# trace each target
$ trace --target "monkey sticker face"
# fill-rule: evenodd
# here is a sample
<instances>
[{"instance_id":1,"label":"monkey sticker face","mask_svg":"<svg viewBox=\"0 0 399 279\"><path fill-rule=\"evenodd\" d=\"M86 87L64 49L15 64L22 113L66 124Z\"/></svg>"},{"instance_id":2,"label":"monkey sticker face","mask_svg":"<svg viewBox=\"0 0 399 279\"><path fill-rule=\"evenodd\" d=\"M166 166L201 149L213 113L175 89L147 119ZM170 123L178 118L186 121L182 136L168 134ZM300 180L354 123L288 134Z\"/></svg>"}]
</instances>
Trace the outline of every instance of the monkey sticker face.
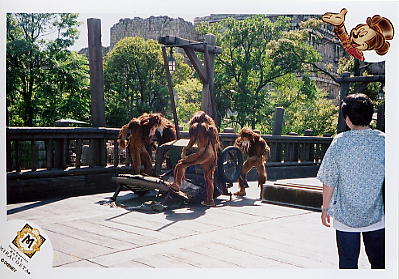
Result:
<instances>
[{"instance_id":1,"label":"monkey sticker face","mask_svg":"<svg viewBox=\"0 0 399 279\"><path fill-rule=\"evenodd\" d=\"M322 17L322 21L323 21L334 26L334 32L340 40L342 45L347 52L354 57L360 60L364 61L363 51L368 50L374 50L379 55L385 55L388 51L390 47L388 40L392 40L394 35L394 28L390 20L379 15L375 15L366 19L366 24L359 24L351 30L350 34L348 34L345 25L345 17L348 11L344 8L338 13L327 12Z\"/></svg>"},{"instance_id":2,"label":"monkey sticker face","mask_svg":"<svg viewBox=\"0 0 399 279\"><path fill-rule=\"evenodd\" d=\"M368 41L377 36L377 32L365 24L366 25L361 25L361 27L352 29L351 32L350 36L352 44L356 49L361 50L367 50L369 47L367 43L367 41Z\"/></svg>"}]
</instances>

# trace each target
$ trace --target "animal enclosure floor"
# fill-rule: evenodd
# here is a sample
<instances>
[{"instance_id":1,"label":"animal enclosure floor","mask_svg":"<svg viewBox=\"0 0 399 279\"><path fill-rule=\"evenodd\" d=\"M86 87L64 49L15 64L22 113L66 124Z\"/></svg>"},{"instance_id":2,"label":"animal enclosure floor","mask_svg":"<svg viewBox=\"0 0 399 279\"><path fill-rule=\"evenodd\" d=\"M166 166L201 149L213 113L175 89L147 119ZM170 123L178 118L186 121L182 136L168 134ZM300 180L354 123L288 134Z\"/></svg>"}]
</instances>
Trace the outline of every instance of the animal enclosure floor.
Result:
<instances>
[{"instance_id":1,"label":"animal enclosure floor","mask_svg":"<svg viewBox=\"0 0 399 279\"><path fill-rule=\"evenodd\" d=\"M54 249L53 267L155 268L282 268L286 269L317 268L337 269L338 259L335 243L335 231L322 226L319 212L262 203L258 198L259 190L255 182L250 182L246 197L242 198L235 197L230 201L228 196L220 196L216 201L216 207L210 208L199 205L161 212L130 211L124 208L114 208L100 203L114 194L110 193L75 197L60 200L13 204L7 206L9 220L14 219L30 220L44 229L49 237ZM131 191L122 191L118 198L121 202L130 200L136 196ZM359 269L369 269L369 265L363 249L360 256ZM238 189L236 183L230 191L234 192Z\"/></svg>"}]
</instances>

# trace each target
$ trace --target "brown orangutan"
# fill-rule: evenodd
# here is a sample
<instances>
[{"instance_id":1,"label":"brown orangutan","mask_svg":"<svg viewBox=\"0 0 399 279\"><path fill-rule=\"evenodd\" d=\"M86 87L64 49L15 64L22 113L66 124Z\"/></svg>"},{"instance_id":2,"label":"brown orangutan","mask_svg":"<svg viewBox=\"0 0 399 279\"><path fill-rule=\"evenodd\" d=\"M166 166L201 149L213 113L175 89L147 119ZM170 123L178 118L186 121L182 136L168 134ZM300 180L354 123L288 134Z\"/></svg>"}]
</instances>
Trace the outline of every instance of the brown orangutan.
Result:
<instances>
[{"instance_id":1,"label":"brown orangutan","mask_svg":"<svg viewBox=\"0 0 399 279\"><path fill-rule=\"evenodd\" d=\"M147 152L146 146L150 145L150 140L155 134L156 130L162 131L168 124L167 118L166 120L161 113L143 113L140 117L131 119L130 122L123 126L120 131L118 137L118 143L123 148L128 148L132 163L133 174L140 174L141 165L143 164L144 168L143 173L147 175L152 175L153 171L150 154Z\"/></svg>"},{"instance_id":2,"label":"brown orangutan","mask_svg":"<svg viewBox=\"0 0 399 279\"><path fill-rule=\"evenodd\" d=\"M164 130L157 129L153 138L152 137L152 141L157 143L157 146L160 146L165 143L175 140L177 137L176 130L174 124L170 121L168 119L164 118L164 121L165 125L163 129Z\"/></svg>"},{"instance_id":3,"label":"brown orangutan","mask_svg":"<svg viewBox=\"0 0 399 279\"><path fill-rule=\"evenodd\" d=\"M150 151L152 154L152 149L156 150L157 148L165 143L170 142L177 139L177 135L175 127L173 123L167 119L165 117L165 126L163 130L157 129L154 136L152 137L151 142ZM172 164L170 159L169 159L168 155L165 156L167 156L166 160L167 168L170 169L172 168Z\"/></svg>"},{"instance_id":4,"label":"brown orangutan","mask_svg":"<svg viewBox=\"0 0 399 279\"><path fill-rule=\"evenodd\" d=\"M240 133L236 140L234 145L241 149L242 152L248 156L247 160L244 162L240 177L239 178L239 191L234 194L241 197L246 195L245 187L247 189L248 185L246 177L248 172L254 167L257 169L258 175L258 185L260 188L260 198L262 199L263 184L267 181L267 175L265 165L268 158L270 154L270 149L265 140L258 134L248 128L243 128Z\"/></svg>"},{"instance_id":5,"label":"brown orangutan","mask_svg":"<svg viewBox=\"0 0 399 279\"><path fill-rule=\"evenodd\" d=\"M199 165L203 167L206 186L206 199L202 203L203 205L210 206L216 206L213 199L214 185L214 173L217 162L217 156L220 145L219 136L214 120L203 111L197 111L189 122L189 142L187 146L182 149L182 158L175 167L174 172L174 181L170 186L172 190L179 191L185 175L186 168L193 165ZM186 154L189 149L192 148L196 143L198 151L187 156Z\"/></svg>"}]
</instances>

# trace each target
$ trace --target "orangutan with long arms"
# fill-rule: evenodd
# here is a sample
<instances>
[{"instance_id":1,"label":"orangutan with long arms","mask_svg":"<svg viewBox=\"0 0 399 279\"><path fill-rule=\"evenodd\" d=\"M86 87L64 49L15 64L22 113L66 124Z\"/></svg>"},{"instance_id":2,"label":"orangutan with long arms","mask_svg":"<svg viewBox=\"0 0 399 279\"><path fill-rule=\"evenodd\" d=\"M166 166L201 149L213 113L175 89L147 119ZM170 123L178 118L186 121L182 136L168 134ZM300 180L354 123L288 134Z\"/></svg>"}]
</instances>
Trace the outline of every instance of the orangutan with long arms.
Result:
<instances>
[{"instance_id":1,"label":"orangutan with long arms","mask_svg":"<svg viewBox=\"0 0 399 279\"><path fill-rule=\"evenodd\" d=\"M184 177L186 168L193 165L199 165L203 167L207 193L205 201L202 202L203 205L210 206L216 206L213 199L214 185L214 173L216 166L218 150L220 146L219 135L214 120L203 111L197 111L189 122L189 142L187 146L182 149L182 158L175 167L174 172L174 181L170 186L172 190L179 191ZM198 150L194 154L186 155L187 151L194 146L196 143Z\"/></svg>"},{"instance_id":2,"label":"orangutan with long arms","mask_svg":"<svg viewBox=\"0 0 399 279\"><path fill-rule=\"evenodd\" d=\"M265 140L259 135L253 131L249 128L243 128L235 142L235 146L239 147L243 153L248 155L248 159L244 162L240 177L239 178L239 191L234 194L241 197L246 195L245 187L247 189L248 185L246 177L248 172L254 167L257 169L258 175L258 185L260 188L260 199L262 199L263 185L266 182L267 178L266 168L265 167L266 161L270 154L270 149Z\"/></svg>"},{"instance_id":3,"label":"orangutan with long arms","mask_svg":"<svg viewBox=\"0 0 399 279\"><path fill-rule=\"evenodd\" d=\"M128 123L122 127L118 136L118 143L123 149L128 147L132 162L133 174L139 174L142 163L144 166L143 174L152 175L153 171L150 154L149 154L145 146L150 144L150 138L155 135L156 130L163 131L166 126L167 128L169 121L160 113L145 113L137 118L134 118Z\"/></svg>"}]
</instances>

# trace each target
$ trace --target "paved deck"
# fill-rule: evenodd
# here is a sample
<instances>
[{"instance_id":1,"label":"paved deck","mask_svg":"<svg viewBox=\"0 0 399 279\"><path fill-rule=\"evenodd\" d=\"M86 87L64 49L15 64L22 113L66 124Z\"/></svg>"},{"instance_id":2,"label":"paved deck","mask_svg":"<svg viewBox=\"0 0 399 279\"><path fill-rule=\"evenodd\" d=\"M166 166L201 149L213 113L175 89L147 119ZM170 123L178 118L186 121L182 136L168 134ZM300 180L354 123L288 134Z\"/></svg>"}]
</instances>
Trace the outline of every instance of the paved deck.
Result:
<instances>
[{"instance_id":1,"label":"paved deck","mask_svg":"<svg viewBox=\"0 0 399 279\"><path fill-rule=\"evenodd\" d=\"M227 196L222 196L217 199L217 207L213 208L197 206L158 213L131 211L121 208L113 208L100 203L113 195L110 193L76 197L60 200L52 200L8 205L8 219L23 219L32 221L46 230L54 249L53 267L97 267L182 268L325 268L336 269L338 260L335 244L334 230L323 227L320 221L320 213L306 210L263 203L258 200L258 189L255 183L250 183L247 198L234 198L231 202ZM119 194L121 202L130 203L135 195L127 190ZM363 249L360 258L360 268L368 270L369 266Z\"/></svg>"}]
</instances>

